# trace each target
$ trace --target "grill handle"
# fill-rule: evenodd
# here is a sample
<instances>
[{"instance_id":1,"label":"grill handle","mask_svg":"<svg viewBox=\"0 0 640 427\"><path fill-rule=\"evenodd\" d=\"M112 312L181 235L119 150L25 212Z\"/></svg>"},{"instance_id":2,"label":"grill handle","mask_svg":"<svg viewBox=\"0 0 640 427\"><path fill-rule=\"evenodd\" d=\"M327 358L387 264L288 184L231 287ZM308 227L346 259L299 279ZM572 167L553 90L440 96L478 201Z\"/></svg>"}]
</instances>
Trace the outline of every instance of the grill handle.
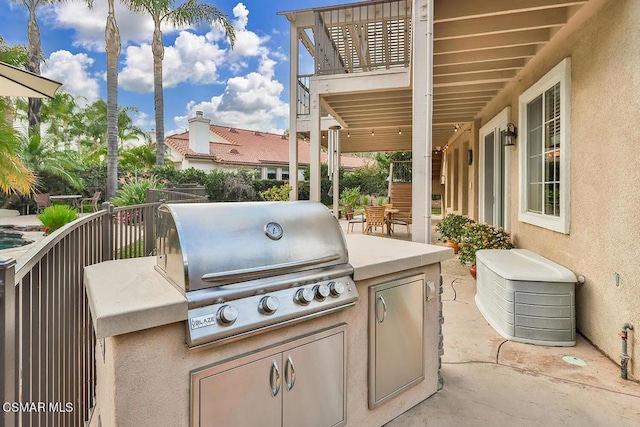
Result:
<instances>
[{"instance_id":1,"label":"grill handle","mask_svg":"<svg viewBox=\"0 0 640 427\"><path fill-rule=\"evenodd\" d=\"M317 258L309 259L265 266L253 267L243 269L214 273L207 273L202 276L202 280L206 282L236 282L241 279L246 280L267 275L271 275L286 270L316 265L340 259L340 255L336 254Z\"/></svg>"},{"instance_id":2,"label":"grill handle","mask_svg":"<svg viewBox=\"0 0 640 427\"><path fill-rule=\"evenodd\" d=\"M272 395L274 397L279 393L281 385L281 378L279 369L276 361L273 359L270 374L270 383Z\"/></svg>"}]
</instances>

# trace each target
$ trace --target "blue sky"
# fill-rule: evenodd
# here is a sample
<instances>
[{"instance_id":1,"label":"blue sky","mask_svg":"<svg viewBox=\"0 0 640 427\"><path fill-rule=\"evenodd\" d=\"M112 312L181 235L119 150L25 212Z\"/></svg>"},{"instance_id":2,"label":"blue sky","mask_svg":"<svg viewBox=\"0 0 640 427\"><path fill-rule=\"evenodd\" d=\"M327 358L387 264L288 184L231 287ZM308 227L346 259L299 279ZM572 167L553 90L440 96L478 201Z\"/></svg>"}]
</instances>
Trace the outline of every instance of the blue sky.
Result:
<instances>
[{"instance_id":1,"label":"blue sky","mask_svg":"<svg viewBox=\"0 0 640 427\"><path fill-rule=\"evenodd\" d=\"M276 12L353 2L349 0L247 0L242 2L225 0L200 0L211 4L225 12L236 29L237 43L232 51L219 29L209 26L183 29L163 28L165 51L163 66L164 81L165 129L167 134L186 129L188 119L201 109L214 124L279 133L288 128L289 72L289 21ZM106 54L104 50L104 29L107 1L94 1L94 10L89 10L84 2L74 1L38 7L38 17L45 61L41 74L64 83L61 90L92 102L99 98L106 99ZM119 65L119 105L137 107L136 124L147 130L154 128L152 59L150 45L153 27L150 17L130 13L116 1L116 16L122 39L122 49ZM0 0L0 34L8 44L27 44L27 10L22 4L6 0Z\"/></svg>"}]
</instances>

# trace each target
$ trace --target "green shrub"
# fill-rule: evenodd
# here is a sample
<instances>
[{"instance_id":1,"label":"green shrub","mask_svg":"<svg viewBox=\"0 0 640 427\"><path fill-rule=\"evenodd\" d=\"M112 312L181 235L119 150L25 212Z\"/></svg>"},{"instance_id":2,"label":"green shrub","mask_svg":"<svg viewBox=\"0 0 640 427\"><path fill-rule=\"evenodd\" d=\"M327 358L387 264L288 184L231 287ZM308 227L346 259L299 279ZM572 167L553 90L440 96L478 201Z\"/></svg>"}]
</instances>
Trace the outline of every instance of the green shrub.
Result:
<instances>
[{"instance_id":1,"label":"green shrub","mask_svg":"<svg viewBox=\"0 0 640 427\"><path fill-rule=\"evenodd\" d=\"M468 264L472 265L476 265L476 252L481 249L510 249L514 247L509 234L499 227L483 223L472 222L465 225L463 229L460 242L459 259L462 265Z\"/></svg>"},{"instance_id":2,"label":"green shrub","mask_svg":"<svg viewBox=\"0 0 640 427\"><path fill-rule=\"evenodd\" d=\"M162 186L160 182L156 177L152 175L148 177L142 176L134 177L136 176L128 175L121 179L122 186L117 190L116 195L117 196L110 201L116 206L128 206L146 203L146 190L149 188L159 188Z\"/></svg>"},{"instance_id":3,"label":"green shrub","mask_svg":"<svg viewBox=\"0 0 640 427\"><path fill-rule=\"evenodd\" d=\"M388 190L388 172L381 169L374 165L355 168L349 172L345 172L343 177L340 178L340 184L341 188L351 188L360 187L361 193L377 196L383 196L387 194Z\"/></svg>"},{"instance_id":4,"label":"green shrub","mask_svg":"<svg viewBox=\"0 0 640 427\"><path fill-rule=\"evenodd\" d=\"M464 226L474 221L464 215L448 214L443 218L441 222L437 224L435 228L438 233L440 233L442 241L450 240L459 243L462 235Z\"/></svg>"},{"instance_id":5,"label":"green shrub","mask_svg":"<svg viewBox=\"0 0 640 427\"><path fill-rule=\"evenodd\" d=\"M77 210L74 208L66 205L58 204L54 204L45 209L38 215L38 219L42 222L46 235L77 219L78 215Z\"/></svg>"},{"instance_id":6,"label":"green shrub","mask_svg":"<svg viewBox=\"0 0 640 427\"><path fill-rule=\"evenodd\" d=\"M288 184L280 186L274 186L265 191L260 192L260 196L265 200L270 201L286 201L290 199L289 195L293 187Z\"/></svg>"},{"instance_id":7,"label":"green shrub","mask_svg":"<svg viewBox=\"0 0 640 427\"><path fill-rule=\"evenodd\" d=\"M266 180L258 179L252 180L252 185L257 195L273 187L279 187L287 183L283 180L265 179Z\"/></svg>"},{"instance_id":8,"label":"green shrub","mask_svg":"<svg viewBox=\"0 0 640 427\"><path fill-rule=\"evenodd\" d=\"M344 206L350 206L354 209L360 207L360 202L361 198L360 187L353 188L346 188L341 192L340 197L340 203Z\"/></svg>"}]
</instances>

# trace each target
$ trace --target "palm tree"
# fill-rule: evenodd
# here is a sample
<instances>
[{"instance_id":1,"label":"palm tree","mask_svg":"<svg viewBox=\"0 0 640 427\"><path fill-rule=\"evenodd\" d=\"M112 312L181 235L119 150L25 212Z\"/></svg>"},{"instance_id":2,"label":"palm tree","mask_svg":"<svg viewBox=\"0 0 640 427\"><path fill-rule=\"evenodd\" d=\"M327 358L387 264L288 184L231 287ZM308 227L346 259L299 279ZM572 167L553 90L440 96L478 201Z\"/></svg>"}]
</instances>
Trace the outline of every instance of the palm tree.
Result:
<instances>
[{"instance_id":1,"label":"palm tree","mask_svg":"<svg viewBox=\"0 0 640 427\"><path fill-rule=\"evenodd\" d=\"M56 148L61 144L65 149L69 149L72 134L71 129L76 116L78 106L76 100L72 95L65 93L57 93L54 99L45 100L42 105L41 116L43 122L49 125L47 133L52 138Z\"/></svg>"},{"instance_id":2,"label":"palm tree","mask_svg":"<svg viewBox=\"0 0 640 427\"><path fill-rule=\"evenodd\" d=\"M28 25L28 57L27 70L40 75L40 63L42 59L41 38L39 27L36 17L36 10L38 6L45 4L51 4L59 0L19 0L27 8L29 16ZM29 122L29 131L33 133L39 133L39 127L41 120L40 113L42 102L40 98L29 98L29 110L28 114Z\"/></svg>"},{"instance_id":3,"label":"palm tree","mask_svg":"<svg viewBox=\"0 0 640 427\"><path fill-rule=\"evenodd\" d=\"M105 36L107 59L107 159L107 169L106 198L109 199L115 196L118 186L118 127L117 123L118 119L118 105L117 100L118 78L118 63L121 50L121 43L120 34L115 15L114 0L108 0L108 14L106 19L105 32ZM89 7L93 7L93 0L86 0Z\"/></svg>"},{"instance_id":4,"label":"palm tree","mask_svg":"<svg viewBox=\"0 0 640 427\"><path fill-rule=\"evenodd\" d=\"M118 137L120 144L120 149L124 148L124 143L128 141L136 141L141 139L145 142L148 142L149 138L148 134L141 128L134 125L132 118L129 115L130 112L140 112L136 107L124 107L119 109L118 120Z\"/></svg>"},{"instance_id":5,"label":"palm tree","mask_svg":"<svg viewBox=\"0 0 640 427\"><path fill-rule=\"evenodd\" d=\"M18 138L21 144L21 158L25 165L36 174L36 176L43 174L58 177L76 189L81 191L84 187L82 181L74 172L81 169L82 165L75 159L74 154L78 154L68 151L57 150L50 138L43 138L38 134L31 134L29 135L19 135Z\"/></svg>"},{"instance_id":6,"label":"palm tree","mask_svg":"<svg viewBox=\"0 0 640 427\"><path fill-rule=\"evenodd\" d=\"M118 63L121 50L121 42L120 35L115 16L114 0L108 0L108 14L106 22L105 33L107 60L107 172L106 195L107 199L114 198L118 187L118 151L118 104L117 100L118 84Z\"/></svg>"},{"instance_id":7,"label":"palm tree","mask_svg":"<svg viewBox=\"0 0 640 427\"><path fill-rule=\"evenodd\" d=\"M230 41L232 48L235 41L235 33L225 14L218 9L208 4L200 3L195 0L189 0L175 8L175 0L125 0L131 9L138 12L146 12L151 15L154 22L154 29L152 45L152 49L154 64L154 99L156 130L156 165L163 165L165 152L164 131L164 113L162 64L164 53L161 26L162 22L168 22L176 26L198 25L215 22L221 25Z\"/></svg>"},{"instance_id":8,"label":"palm tree","mask_svg":"<svg viewBox=\"0 0 640 427\"><path fill-rule=\"evenodd\" d=\"M21 194L29 194L33 192L35 181L35 176L22 161L19 156L20 144L17 133L5 116L5 112L9 108L1 97L0 100L0 191L6 194L16 193Z\"/></svg>"},{"instance_id":9,"label":"palm tree","mask_svg":"<svg viewBox=\"0 0 640 427\"><path fill-rule=\"evenodd\" d=\"M20 148L20 144L17 133L12 125L16 113L14 107L9 98L0 97L0 192L8 194L12 193L25 194L29 194L33 192L35 181L35 175L24 165L19 156ZM0 61L16 66L23 66L27 63L28 57L28 52L26 47L21 45L8 46L0 35Z\"/></svg>"}]
</instances>

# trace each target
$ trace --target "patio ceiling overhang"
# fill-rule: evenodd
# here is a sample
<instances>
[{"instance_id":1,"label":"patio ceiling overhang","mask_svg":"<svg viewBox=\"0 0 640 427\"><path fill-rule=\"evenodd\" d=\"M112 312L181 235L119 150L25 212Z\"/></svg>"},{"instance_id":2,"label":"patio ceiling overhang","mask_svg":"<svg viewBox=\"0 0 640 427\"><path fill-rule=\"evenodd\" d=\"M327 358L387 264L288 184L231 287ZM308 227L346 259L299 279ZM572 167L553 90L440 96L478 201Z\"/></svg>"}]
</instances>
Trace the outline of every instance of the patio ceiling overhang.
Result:
<instances>
[{"instance_id":1,"label":"patio ceiling overhang","mask_svg":"<svg viewBox=\"0 0 640 427\"><path fill-rule=\"evenodd\" d=\"M556 34L566 26L589 0L486 0L480 1L458 0L435 0L434 11L433 111L432 147L445 146L453 136L456 124L464 125L472 121L499 93ZM342 152L411 150L412 94L410 83L407 87L390 90L368 90L321 94L321 102L326 111L345 127L341 132ZM349 43L337 39L346 32L344 28L334 28L327 32L335 38L335 45L343 56L348 57ZM354 4L363 7L377 7L382 11L385 3L373 1ZM382 38L380 50L394 49L389 37ZM302 44L309 49L312 45L306 32L300 31ZM303 11L283 13L291 19L305 16ZM374 59L361 52L359 58L363 65ZM418 46L419 51L426 53L426 47ZM334 78L341 78L345 74L335 74ZM354 7L353 3L342 7ZM404 72L410 73L410 66ZM328 8L314 10L326 11Z\"/></svg>"}]
</instances>

